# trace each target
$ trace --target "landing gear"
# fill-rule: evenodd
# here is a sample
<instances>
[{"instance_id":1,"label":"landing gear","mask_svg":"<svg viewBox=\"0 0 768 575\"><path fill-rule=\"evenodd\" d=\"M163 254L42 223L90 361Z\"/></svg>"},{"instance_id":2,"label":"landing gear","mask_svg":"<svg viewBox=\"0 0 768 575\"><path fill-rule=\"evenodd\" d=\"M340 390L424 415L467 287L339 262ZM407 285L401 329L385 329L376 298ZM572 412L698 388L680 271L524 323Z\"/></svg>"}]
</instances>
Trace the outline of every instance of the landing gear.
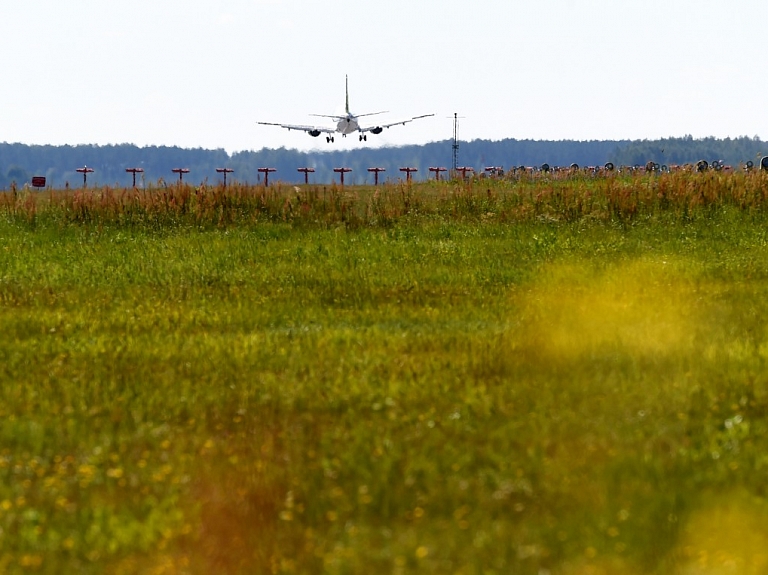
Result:
<instances>
[{"instance_id":1,"label":"landing gear","mask_svg":"<svg viewBox=\"0 0 768 575\"><path fill-rule=\"evenodd\" d=\"M359 136L359 141L367 141L367 135L363 135L365 134Z\"/></svg>"},{"instance_id":2,"label":"landing gear","mask_svg":"<svg viewBox=\"0 0 768 575\"><path fill-rule=\"evenodd\" d=\"M331 143L334 142L334 137L332 136L328 136L327 138L326 136L327 143Z\"/></svg>"}]
</instances>

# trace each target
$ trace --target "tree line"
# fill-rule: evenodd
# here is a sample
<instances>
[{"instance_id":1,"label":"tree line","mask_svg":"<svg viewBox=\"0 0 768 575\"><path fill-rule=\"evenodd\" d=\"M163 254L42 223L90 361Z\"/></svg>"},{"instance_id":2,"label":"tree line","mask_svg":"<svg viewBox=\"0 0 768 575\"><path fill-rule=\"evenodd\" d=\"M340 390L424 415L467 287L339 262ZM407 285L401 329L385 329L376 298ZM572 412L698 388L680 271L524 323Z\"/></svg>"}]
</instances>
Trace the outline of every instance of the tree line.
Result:
<instances>
[{"instance_id":1,"label":"tree line","mask_svg":"<svg viewBox=\"0 0 768 575\"><path fill-rule=\"evenodd\" d=\"M347 151L319 151L305 152L284 148L228 153L222 149L191 149L163 146L139 147L131 144L58 146L0 143L0 189L26 185L35 176L45 176L47 185L55 188L80 187L84 177L75 170L88 166L95 171L88 174L88 185L132 186L132 175L125 171L129 168L140 168L144 172L137 174L137 185L143 187L167 185L179 179L172 169L187 168L184 180L195 185L203 183L216 184L224 178L215 168L233 169L227 179L250 183L261 183L264 177L259 168L268 167L277 169L270 180L292 183L304 182L304 175L296 170L306 167L315 170L309 176L310 183L328 183L339 180L333 168L346 167L353 171L344 178L347 183L373 183L373 175L367 168L376 167L385 169L379 181L403 179L402 167L416 168L413 179L434 178L428 167L452 168L453 140L445 140L426 144L374 149L363 148ZM610 161L617 166L645 165L649 160L662 165L693 163L703 159L709 162L716 160L736 166L751 160L756 164L762 156L768 154L768 145L757 137L695 139L686 137L653 140L551 141L506 139L500 141L480 140L459 143L458 163L481 172L487 167L496 166L506 169L521 166L568 166L575 163L581 166L601 166Z\"/></svg>"}]
</instances>

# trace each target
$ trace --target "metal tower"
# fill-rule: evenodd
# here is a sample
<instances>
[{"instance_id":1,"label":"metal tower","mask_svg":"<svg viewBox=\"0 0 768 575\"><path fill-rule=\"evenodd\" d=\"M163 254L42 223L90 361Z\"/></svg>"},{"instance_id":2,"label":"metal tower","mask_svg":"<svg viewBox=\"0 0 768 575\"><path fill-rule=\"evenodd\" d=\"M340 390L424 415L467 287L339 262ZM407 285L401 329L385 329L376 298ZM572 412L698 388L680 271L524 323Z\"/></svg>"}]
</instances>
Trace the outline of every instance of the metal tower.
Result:
<instances>
[{"instance_id":1,"label":"metal tower","mask_svg":"<svg viewBox=\"0 0 768 575\"><path fill-rule=\"evenodd\" d=\"M458 164L459 142L458 137L458 117L457 113L454 113L454 132L452 150L453 150L452 171L453 175L457 172Z\"/></svg>"}]
</instances>

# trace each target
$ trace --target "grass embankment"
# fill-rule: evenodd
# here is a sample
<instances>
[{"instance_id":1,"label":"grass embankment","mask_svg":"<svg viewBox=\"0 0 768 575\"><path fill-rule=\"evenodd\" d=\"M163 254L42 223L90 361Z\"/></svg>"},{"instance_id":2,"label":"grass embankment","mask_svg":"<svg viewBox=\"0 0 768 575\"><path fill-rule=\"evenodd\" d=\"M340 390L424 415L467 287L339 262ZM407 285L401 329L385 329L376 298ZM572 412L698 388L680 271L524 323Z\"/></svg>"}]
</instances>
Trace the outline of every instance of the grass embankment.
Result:
<instances>
[{"instance_id":1,"label":"grass embankment","mask_svg":"<svg viewBox=\"0 0 768 575\"><path fill-rule=\"evenodd\" d=\"M764 572L768 564L765 477L768 461L767 223L760 175L748 181L684 175L667 181L679 201L667 201L657 179L425 185L372 190L277 192L240 188L240 201L215 189L223 200L204 212L191 188L168 191L190 195L184 211L129 203L130 192L83 194L74 210L72 194L7 197L0 232L0 569L8 572L175 573L617 573Z\"/></svg>"}]
</instances>

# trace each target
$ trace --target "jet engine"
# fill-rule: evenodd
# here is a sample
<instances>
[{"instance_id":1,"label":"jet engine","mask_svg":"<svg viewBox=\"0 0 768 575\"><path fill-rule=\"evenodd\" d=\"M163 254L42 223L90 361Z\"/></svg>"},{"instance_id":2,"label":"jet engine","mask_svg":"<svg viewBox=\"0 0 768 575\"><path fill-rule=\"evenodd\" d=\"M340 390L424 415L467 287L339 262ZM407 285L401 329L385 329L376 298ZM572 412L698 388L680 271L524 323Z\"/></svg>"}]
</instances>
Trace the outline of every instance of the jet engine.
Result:
<instances>
[{"instance_id":1,"label":"jet engine","mask_svg":"<svg viewBox=\"0 0 768 575\"><path fill-rule=\"evenodd\" d=\"M318 137L321 133L321 131L319 130L310 130L307 132L310 136L314 137Z\"/></svg>"},{"instance_id":2,"label":"jet engine","mask_svg":"<svg viewBox=\"0 0 768 575\"><path fill-rule=\"evenodd\" d=\"M380 134L383 130L383 128L381 127L376 127L372 129L371 128L371 133L376 134Z\"/></svg>"}]
</instances>

